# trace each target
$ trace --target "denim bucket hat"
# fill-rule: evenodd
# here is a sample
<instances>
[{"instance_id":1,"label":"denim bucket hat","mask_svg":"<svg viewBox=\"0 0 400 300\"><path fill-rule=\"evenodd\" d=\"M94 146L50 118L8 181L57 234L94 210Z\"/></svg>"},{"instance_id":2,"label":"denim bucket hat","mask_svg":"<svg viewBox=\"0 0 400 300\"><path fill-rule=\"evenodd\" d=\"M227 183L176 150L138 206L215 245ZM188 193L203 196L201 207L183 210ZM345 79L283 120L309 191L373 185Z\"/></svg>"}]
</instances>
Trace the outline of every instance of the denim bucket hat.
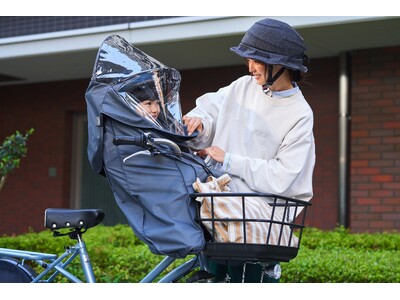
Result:
<instances>
[{"instance_id":1,"label":"denim bucket hat","mask_svg":"<svg viewBox=\"0 0 400 300\"><path fill-rule=\"evenodd\" d=\"M306 73L308 69L303 63L304 52L306 49L303 38L289 25L283 22L277 20L266 18L255 23L246 33L238 46L229 48L230 50L242 57L257 60L269 65L281 65L289 69L296 70Z\"/></svg>"}]
</instances>

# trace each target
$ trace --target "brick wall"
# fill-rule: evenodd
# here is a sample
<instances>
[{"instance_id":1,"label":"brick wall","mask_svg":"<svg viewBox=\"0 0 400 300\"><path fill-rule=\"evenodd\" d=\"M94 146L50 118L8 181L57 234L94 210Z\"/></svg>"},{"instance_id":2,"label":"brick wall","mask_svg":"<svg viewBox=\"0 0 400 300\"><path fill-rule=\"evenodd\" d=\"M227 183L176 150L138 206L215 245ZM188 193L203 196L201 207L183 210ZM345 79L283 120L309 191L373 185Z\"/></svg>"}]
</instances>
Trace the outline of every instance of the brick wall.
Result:
<instances>
[{"instance_id":1,"label":"brick wall","mask_svg":"<svg viewBox=\"0 0 400 300\"><path fill-rule=\"evenodd\" d=\"M80 81L62 82L12 86L0 88L0 141L17 130L23 132L32 127L36 130L27 143L28 151L27 156L21 160L21 165L13 174L9 175L3 188L0 192L0 234L7 234L27 232L31 228L37 231L44 230L43 223L44 210L49 207L69 207L71 154L71 141L72 126L71 117L73 112L85 110L84 92L87 86L87 81ZM55 170L57 174L49 174L50 169Z\"/></svg>"},{"instance_id":2,"label":"brick wall","mask_svg":"<svg viewBox=\"0 0 400 300\"><path fill-rule=\"evenodd\" d=\"M314 171L313 183L314 195L307 219L310 225L322 229L332 229L336 227L338 223L338 114L338 98L339 60L335 56L334 58L316 59L311 61L309 76L305 84L302 85L302 90L314 113L314 131L316 150L316 163Z\"/></svg>"},{"instance_id":3,"label":"brick wall","mask_svg":"<svg viewBox=\"0 0 400 300\"><path fill-rule=\"evenodd\" d=\"M31 127L35 127L35 132L28 142L28 156L21 161L21 167L10 176L0 194L0 234L22 233L32 228L37 231L43 230L43 212L48 207L69 207L71 182L72 114L76 112L85 113L86 108L84 94L89 80L79 80L67 82L58 82L0 87L0 140L17 129L23 132ZM308 83L301 87L315 114L315 131L317 158L314 180L314 193L313 204L307 218L308 225L326 229L333 228L337 221L337 58L316 60L312 62ZM181 101L184 114L193 107L195 98L206 92L215 91L243 74L248 74L245 65L231 67L182 71ZM55 168L57 173L55 177L49 175L49 168Z\"/></svg>"},{"instance_id":4,"label":"brick wall","mask_svg":"<svg viewBox=\"0 0 400 300\"><path fill-rule=\"evenodd\" d=\"M36 131L29 141L28 156L21 162L21 168L8 178L5 186L0 193L0 234L26 232L30 226L36 230L43 230L43 210L48 207L69 207L72 130L71 116L75 112L86 112L84 93L89 80L70 81L5 87L0 88L0 140L17 129L21 131L34 127ZM353 231L379 231L399 229L400 212L400 174L400 79L400 47L354 52L352 60L351 149L351 220L350 225ZM332 229L337 225L338 213L338 58L332 58L311 60L310 77L301 87L314 112L315 122L314 130L316 143L317 160L314 175L314 193L313 204L307 218L308 225L324 229ZM241 75L248 73L244 65L231 67L199 70L182 71L182 86L181 90L182 110L186 112L193 107L195 98L203 93L215 90ZM49 168L54 168L58 171L56 177L49 176Z\"/></svg>"},{"instance_id":5,"label":"brick wall","mask_svg":"<svg viewBox=\"0 0 400 300\"><path fill-rule=\"evenodd\" d=\"M351 104L351 217L350 226L353 232L380 232L400 229L400 47L377 49L365 51L357 51L352 54L352 81Z\"/></svg>"}]
</instances>

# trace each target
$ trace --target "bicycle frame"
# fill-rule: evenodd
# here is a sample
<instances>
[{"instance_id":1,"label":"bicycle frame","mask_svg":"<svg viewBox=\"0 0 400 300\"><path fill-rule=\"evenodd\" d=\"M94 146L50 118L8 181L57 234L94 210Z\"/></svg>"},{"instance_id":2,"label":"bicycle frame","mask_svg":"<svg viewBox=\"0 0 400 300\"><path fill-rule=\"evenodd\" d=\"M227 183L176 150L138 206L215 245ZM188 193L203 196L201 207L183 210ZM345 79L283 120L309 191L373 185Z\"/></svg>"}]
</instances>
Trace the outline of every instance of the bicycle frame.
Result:
<instances>
[{"instance_id":1,"label":"bicycle frame","mask_svg":"<svg viewBox=\"0 0 400 300\"><path fill-rule=\"evenodd\" d=\"M12 249L0 248L0 258L14 258L21 259L23 264L27 261L32 261L44 268L42 272L35 276L31 283L49 283L53 282L56 276L60 274L69 280L74 283L82 283L84 282L68 271L66 269L74 259L78 256L80 257L81 264L85 277L87 283L96 283L96 281L84 241L79 241L76 245L67 247L66 251L62 255L58 256L55 254L44 253ZM173 282L200 266L200 258L197 256L180 265L160 279L158 282L161 283ZM166 257L148 274L139 283L151 283L177 259L170 257Z\"/></svg>"},{"instance_id":2,"label":"bicycle frame","mask_svg":"<svg viewBox=\"0 0 400 300\"><path fill-rule=\"evenodd\" d=\"M296 257L300 244L302 230L304 226L306 208L311 203L272 194L218 193L197 193L190 195L192 198L201 197L235 196L242 196L243 217L238 219L219 219L212 215L210 219L198 217L198 221L215 222L242 222L243 226L249 222L266 222L279 225L281 235L284 225L291 229L291 237L294 230L299 230L298 242L295 246L289 244L277 245L268 242L263 244L239 243L222 243L214 240L215 229L211 230L211 238L203 250L192 258L176 267L158 280L158 282L176 282L187 275L192 271L199 269L187 282L193 282L193 278L203 281L209 279L207 269L205 268L207 259L222 260L233 260L252 263L259 262L264 264L266 268L265 274L271 277L276 276L272 273L280 273L280 270L270 273L268 262L275 262L288 261ZM66 269L79 256L86 283L95 283L96 281L90 259L82 236L88 229L101 223L105 213L98 209L75 210L71 209L47 209L45 215L45 227L50 228L55 237L68 235L70 239L76 240L76 243L65 248L65 252L59 256L54 254L4 248L0 248L0 262L4 267L4 272L0 274L8 281L12 272L20 277L11 276L12 280L36 283L53 283L57 275L61 275L73 283L82 283L83 281ZM245 197L266 196L273 199L272 207L283 207L285 212L294 207L295 214L298 208L303 207L304 211L303 217L298 220L287 221L286 219L277 220L272 217L268 219L257 219L245 218L244 204ZM150 283L157 279L177 258L167 256L139 282L143 283ZM32 262L44 269L37 275L26 261ZM69 233L59 233L58 229L70 229ZM242 232L246 232L244 227Z\"/></svg>"},{"instance_id":3,"label":"bicycle frame","mask_svg":"<svg viewBox=\"0 0 400 300\"><path fill-rule=\"evenodd\" d=\"M187 261L174 269L158 281L160 283L164 283L173 282L182 277L191 271L200 266L199 255ZM151 271L139 282L142 283L150 283L154 281L169 265L173 263L176 259L171 257L166 257Z\"/></svg>"},{"instance_id":4,"label":"bicycle frame","mask_svg":"<svg viewBox=\"0 0 400 300\"><path fill-rule=\"evenodd\" d=\"M32 283L39 283L37 282L52 283L57 275L61 274L72 282L76 283L80 283L84 282L68 271L66 269L75 258L79 255L82 268L87 283L94 283L96 282L92 267L86 247L85 243L79 238L78 242L75 245L67 247L65 252L59 256L55 254L44 253L12 249L0 248L0 257L13 258L21 259L23 264L27 261L31 261L44 268L44 270L37 275L32 281ZM48 275L48 278L44 277Z\"/></svg>"}]
</instances>

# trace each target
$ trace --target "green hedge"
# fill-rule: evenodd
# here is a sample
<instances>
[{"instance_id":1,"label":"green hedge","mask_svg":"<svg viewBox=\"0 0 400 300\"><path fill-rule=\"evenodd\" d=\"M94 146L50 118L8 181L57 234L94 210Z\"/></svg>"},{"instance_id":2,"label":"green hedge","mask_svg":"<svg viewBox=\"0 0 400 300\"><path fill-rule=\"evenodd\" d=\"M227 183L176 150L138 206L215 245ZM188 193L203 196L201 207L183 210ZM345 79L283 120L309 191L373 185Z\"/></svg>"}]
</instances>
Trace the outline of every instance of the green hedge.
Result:
<instances>
[{"instance_id":1,"label":"green hedge","mask_svg":"<svg viewBox=\"0 0 400 300\"><path fill-rule=\"evenodd\" d=\"M334 283L389 283L400 282L400 235L398 232L386 233L374 233L352 234L343 228L338 228L332 231L324 231L313 228L306 228L299 252L297 257L289 263L282 264L284 282L311 282Z\"/></svg>"},{"instance_id":2,"label":"green hedge","mask_svg":"<svg viewBox=\"0 0 400 300\"><path fill-rule=\"evenodd\" d=\"M324 231L313 228L308 228L304 231L300 249L297 257L288 263L281 263L282 269L282 275L281 282L292 283L310 282L329 283L337 282L342 283L358 282L369 283L385 282L389 283L400 282L400 233L351 234L341 227L331 231ZM97 280L99 282L137 282L159 262L163 257L152 254L144 244L135 237L131 229L127 225L107 226L100 225L86 232L84 236ZM23 249L40 252L57 253L63 252L63 246L70 244L70 239L66 237L53 238L50 230L37 233L30 233L12 237L0 237L0 247L7 248ZM78 274L82 275L78 263L71 267L78 269Z\"/></svg>"}]
</instances>

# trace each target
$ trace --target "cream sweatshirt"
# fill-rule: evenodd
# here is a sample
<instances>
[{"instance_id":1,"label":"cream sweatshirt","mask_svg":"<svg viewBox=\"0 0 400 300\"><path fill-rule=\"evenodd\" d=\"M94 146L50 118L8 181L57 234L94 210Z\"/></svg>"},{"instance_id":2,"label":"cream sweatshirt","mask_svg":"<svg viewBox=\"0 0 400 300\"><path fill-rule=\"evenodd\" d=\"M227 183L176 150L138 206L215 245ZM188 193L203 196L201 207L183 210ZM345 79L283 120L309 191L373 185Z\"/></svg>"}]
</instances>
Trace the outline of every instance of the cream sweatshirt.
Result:
<instances>
[{"instance_id":1,"label":"cream sweatshirt","mask_svg":"<svg viewBox=\"0 0 400 300\"><path fill-rule=\"evenodd\" d=\"M216 92L203 95L196 100L196 107L186 115L200 117L203 122L203 130L196 139L192 140L192 146L199 149L214 145L226 151L223 168L232 178L230 186L232 192L250 192L273 193L308 201L313 197L312 179L315 162L315 146L313 132L313 112L300 91L289 97L283 98L267 96L251 76L244 76Z\"/></svg>"}]
</instances>

